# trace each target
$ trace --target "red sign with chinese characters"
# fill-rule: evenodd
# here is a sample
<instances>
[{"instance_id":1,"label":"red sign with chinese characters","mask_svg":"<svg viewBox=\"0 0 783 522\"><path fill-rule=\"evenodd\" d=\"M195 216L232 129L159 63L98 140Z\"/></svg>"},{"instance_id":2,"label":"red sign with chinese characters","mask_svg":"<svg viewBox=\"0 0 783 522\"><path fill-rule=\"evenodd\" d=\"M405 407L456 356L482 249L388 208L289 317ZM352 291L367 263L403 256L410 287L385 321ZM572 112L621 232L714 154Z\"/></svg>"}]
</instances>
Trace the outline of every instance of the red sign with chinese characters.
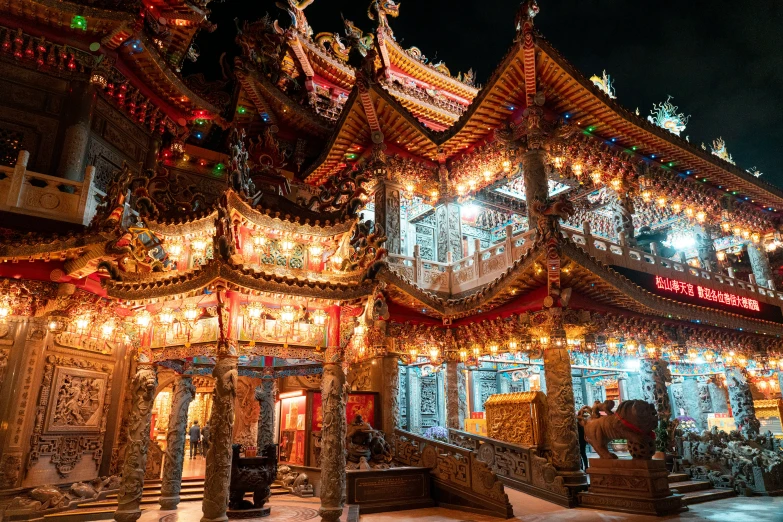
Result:
<instances>
[{"instance_id":1,"label":"red sign with chinese characters","mask_svg":"<svg viewBox=\"0 0 783 522\"><path fill-rule=\"evenodd\" d=\"M699 285L695 285L664 277L655 276L655 285L657 289L675 293L721 304L740 308L752 311L761 311L758 300L738 296L736 295L703 287Z\"/></svg>"}]
</instances>

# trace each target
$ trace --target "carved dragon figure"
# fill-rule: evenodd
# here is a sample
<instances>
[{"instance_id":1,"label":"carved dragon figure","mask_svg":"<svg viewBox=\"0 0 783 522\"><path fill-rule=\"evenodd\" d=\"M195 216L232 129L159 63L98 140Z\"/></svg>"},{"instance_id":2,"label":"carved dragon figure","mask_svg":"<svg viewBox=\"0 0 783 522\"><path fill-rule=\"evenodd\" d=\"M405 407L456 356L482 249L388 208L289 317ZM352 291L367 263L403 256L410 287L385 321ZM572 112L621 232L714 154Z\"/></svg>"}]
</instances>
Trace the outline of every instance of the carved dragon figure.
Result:
<instances>
[{"instance_id":1,"label":"carved dragon figure","mask_svg":"<svg viewBox=\"0 0 783 522\"><path fill-rule=\"evenodd\" d=\"M348 62L350 51L350 47L346 46L342 41L341 36L337 33L321 32L316 35L315 39L316 43L329 52L335 57L343 62Z\"/></svg>"},{"instance_id":2,"label":"carved dragon figure","mask_svg":"<svg viewBox=\"0 0 783 522\"><path fill-rule=\"evenodd\" d=\"M194 184L189 184L175 172L163 167L159 167L155 170L149 169L134 178L131 182L131 190L134 209L143 217L171 217L183 213L192 213L203 209L207 207L206 197L197 188Z\"/></svg>"},{"instance_id":3,"label":"carved dragon figure","mask_svg":"<svg viewBox=\"0 0 783 522\"><path fill-rule=\"evenodd\" d=\"M543 239L557 237L560 219L566 220L574 214L575 210L572 202L563 195L553 201L544 202L536 201L531 202L533 210L538 217L536 222L538 238Z\"/></svg>"},{"instance_id":4,"label":"carved dragon figure","mask_svg":"<svg viewBox=\"0 0 783 522\"><path fill-rule=\"evenodd\" d=\"M371 33L366 34L351 21L346 19L343 19L346 38L349 50L354 49L358 51L362 57L367 56L368 52L374 47L374 35Z\"/></svg>"},{"instance_id":5,"label":"carved dragon figure","mask_svg":"<svg viewBox=\"0 0 783 522\"><path fill-rule=\"evenodd\" d=\"M383 258L387 254L387 250L381 246L387 239L381 226L368 221L356 223L350 232L344 235L336 252L344 260L338 270L349 272L360 270L365 270L365 279L372 279L381 267Z\"/></svg>"},{"instance_id":6,"label":"carved dragon figure","mask_svg":"<svg viewBox=\"0 0 783 522\"><path fill-rule=\"evenodd\" d=\"M342 217L354 217L358 209L363 204L361 196L368 194L362 185L369 180L363 173L357 170L349 170L340 175L331 177L323 184L319 186L319 193L306 202L300 200L298 203L303 205L310 210L316 210L320 212L339 211Z\"/></svg>"},{"instance_id":7,"label":"carved dragon figure","mask_svg":"<svg viewBox=\"0 0 783 522\"><path fill-rule=\"evenodd\" d=\"M651 404L641 400L622 401L615 412L613 413L614 401L608 400L603 403L597 402L590 410L591 415L584 428L585 439L594 449L602 459L617 459L617 455L611 452L607 448L608 443L615 439L627 439L629 451L633 459L650 460L655 452L655 436L653 431L657 425L658 419L655 407ZM600 415L602 410L606 415Z\"/></svg>"},{"instance_id":8,"label":"carved dragon figure","mask_svg":"<svg viewBox=\"0 0 783 522\"><path fill-rule=\"evenodd\" d=\"M292 19L292 26L298 31L310 37L313 32L304 14L303 10L315 1L313 0L287 0L287 5L279 1L275 3L279 8L286 11Z\"/></svg>"},{"instance_id":9,"label":"carved dragon figure","mask_svg":"<svg viewBox=\"0 0 783 522\"><path fill-rule=\"evenodd\" d=\"M372 20L378 20L378 26L390 29L387 17L395 18L399 16L399 9L401 4L397 4L394 0L372 0L367 10L368 17Z\"/></svg>"}]
</instances>

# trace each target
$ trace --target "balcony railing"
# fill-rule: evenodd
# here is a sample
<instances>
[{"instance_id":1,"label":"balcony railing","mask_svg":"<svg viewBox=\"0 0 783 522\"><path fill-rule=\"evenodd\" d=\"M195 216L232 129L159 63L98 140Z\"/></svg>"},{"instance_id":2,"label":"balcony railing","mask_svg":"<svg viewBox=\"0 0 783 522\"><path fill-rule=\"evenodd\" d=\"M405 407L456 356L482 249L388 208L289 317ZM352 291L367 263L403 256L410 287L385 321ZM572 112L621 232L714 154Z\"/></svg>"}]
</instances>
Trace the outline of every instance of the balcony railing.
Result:
<instances>
[{"instance_id":1,"label":"balcony railing","mask_svg":"<svg viewBox=\"0 0 783 522\"><path fill-rule=\"evenodd\" d=\"M414 257L389 254L388 260L392 270L427 291L456 295L479 287L492 281L504 272L532 248L534 232L530 231L514 235L510 226L506 230L506 240L482 250L477 239L474 254L453 262L440 263L423 259L419 256L418 244L414 248ZM562 234L570 239L583 250L606 265L622 267L653 275L657 275L684 282L726 292L778 306L783 305L783 292L768 288L721 273L709 271L653 254L640 249L613 243L604 238L574 228L562 226Z\"/></svg>"},{"instance_id":2,"label":"balcony railing","mask_svg":"<svg viewBox=\"0 0 783 522\"><path fill-rule=\"evenodd\" d=\"M20 150L15 167L0 166L0 210L15 213L86 225L90 222L95 214L101 196L106 195L94 186L92 182L95 172L94 166L87 167L83 181L75 181L33 172L27 170L29 152Z\"/></svg>"}]
</instances>

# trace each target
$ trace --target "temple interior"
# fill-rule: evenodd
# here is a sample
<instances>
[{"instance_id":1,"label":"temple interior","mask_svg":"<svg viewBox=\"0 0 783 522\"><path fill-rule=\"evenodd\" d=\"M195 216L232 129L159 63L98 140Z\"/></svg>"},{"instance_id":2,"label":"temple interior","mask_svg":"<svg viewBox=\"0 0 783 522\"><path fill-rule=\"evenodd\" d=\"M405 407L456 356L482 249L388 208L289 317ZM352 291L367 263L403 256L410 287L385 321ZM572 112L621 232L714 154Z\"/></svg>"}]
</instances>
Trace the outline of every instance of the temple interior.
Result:
<instances>
[{"instance_id":1,"label":"temple interior","mask_svg":"<svg viewBox=\"0 0 783 522\"><path fill-rule=\"evenodd\" d=\"M668 96L644 115L618 105L611 75L584 76L534 26L540 6L533 0L508 8L517 35L482 85L473 70L457 72L398 41L392 27L405 10L392 0L369 0L368 18L331 28L307 16L311 0L285 0L259 20L245 20L237 5L236 57L224 60L225 81L182 72L199 58L198 34L213 31L208 0L7 0L0 3L0 400L0 520L152 522L250 520L390 521L597 520L783 521L783 326L783 190L736 164L722 138L701 146L685 138L688 118Z\"/></svg>"}]
</instances>

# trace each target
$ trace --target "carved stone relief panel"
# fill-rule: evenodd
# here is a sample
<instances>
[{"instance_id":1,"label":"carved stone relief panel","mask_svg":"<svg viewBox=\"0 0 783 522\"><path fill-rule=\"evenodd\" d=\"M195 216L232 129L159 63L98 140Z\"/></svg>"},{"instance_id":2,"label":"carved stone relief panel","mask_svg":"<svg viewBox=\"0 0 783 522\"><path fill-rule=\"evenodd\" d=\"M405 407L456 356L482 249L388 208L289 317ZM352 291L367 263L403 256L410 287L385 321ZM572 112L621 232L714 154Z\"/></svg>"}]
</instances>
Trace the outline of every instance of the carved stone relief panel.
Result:
<instances>
[{"instance_id":1,"label":"carved stone relief panel","mask_svg":"<svg viewBox=\"0 0 783 522\"><path fill-rule=\"evenodd\" d=\"M437 261L442 263L446 262L449 243L448 217L447 206L441 206L436 209L437 232L436 230L437 250Z\"/></svg>"},{"instance_id":2,"label":"carved stone relief panel","mask_svg":"<svg viewBox=\"0 0 783 522\"><path fill-rule=\"evenodd\" d=\"M399 422L401 429L408 430L407 382L407 374L408 370L406 366L401 366L400 369L399 403L400 413L400 422Z\"/></svg>"},{"instance_id":3,"label":"carved stone relief panel","mask_svg":"<svg viewBox=\"0 0 783 522\"><path fill-rule=\"evenodd\" d=\"M242 376L238 378L236 392L236 404L234 424L234 442L248 446L255 446L257 441L258 419L260 412L260 405L255 396L255 388L260 384L260 380Z\"/></svg>"},{"instance_id":4,"label":"carved stone relief panel","mask_svg":"<svg viewBox=\"0 0 783 522\"><path fill-rule=\"evenodd\" d=\"M421 377L421 412L422 416L429 415L437 415L437 384L435 376Z\"/></svg>"},{"instance_id":5,"label":"carved stone relief panel","mask_svg":"<svg viewBox=\"0 0 783 522\"><path fill-rule=\"evenodd\" d=\"M419 245L420 258L428 260L435 261L435 232L433 228L417 224L416 227L416 244Z\"/></svg>"},{"instance_id":6,"label":"carved stone relief panel","mask_svg":"<svg viewBox=\"0 0 783 522\"><path fill-rule=\"evenodd\" d=\"M454 204L452 204L448 206L448 217L449 221L448 228L448 247L450 252L452 252L454 261L463 258L462 245L461 220L461 206Z\"/></svg>"},{"instance_id":7,"label":"carved stone relief panel","mask_svg":"<svg viewBox=\"0 0 783 522\"><path fill-rule=\"evenodd\" d=\"M484 405L487 399L492 395L498 393L497 381L494 372L477 372L479 377L478 381L479 401L481 409L476 411L484 411Z\"/></svg>"},{"instance_id":8,"label":"carved stone relief panel","mask_svg":"<svg viewBox=\"0 0 783 522\"><path fill-rule=\"evenodd\" d=\"M585 405L584 400L583 394L582 377L573 377L573 381L574 397L575 408L578 409Z\"/></svg>"},{"instance_id":9,"label":"carved stone relief panel","mask_svg":"<svg viewBox=\"0 0 783 522\"><path fill-rule=\"evenodd\" d=\"M74 368L57 367L54 374L53 395L44 431L48 433L59 432L96 432L100 430L101 420L107 385L107 373Z\"/></svg>"}]
</instances>

